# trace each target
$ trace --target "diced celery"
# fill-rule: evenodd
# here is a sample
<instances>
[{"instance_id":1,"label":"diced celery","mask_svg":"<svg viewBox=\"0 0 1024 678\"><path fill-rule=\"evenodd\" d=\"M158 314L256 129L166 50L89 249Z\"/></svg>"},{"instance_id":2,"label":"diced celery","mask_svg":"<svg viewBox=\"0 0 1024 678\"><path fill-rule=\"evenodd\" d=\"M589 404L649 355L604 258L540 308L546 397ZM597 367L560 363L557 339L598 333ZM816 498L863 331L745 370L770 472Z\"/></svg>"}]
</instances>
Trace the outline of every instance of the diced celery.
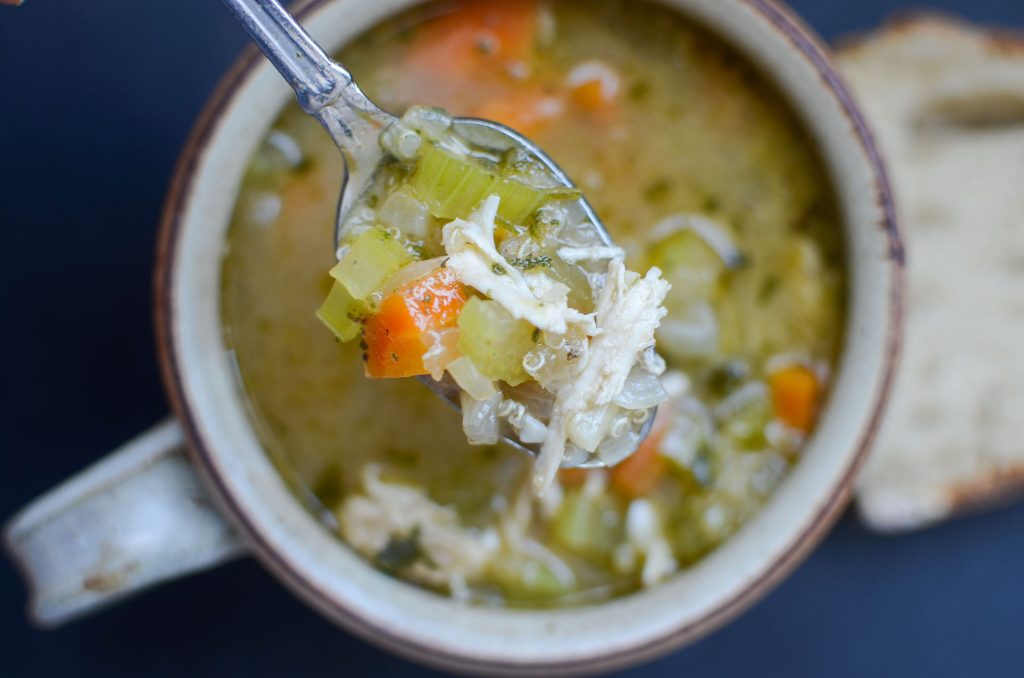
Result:
<instances>
[{"instance_id":1,"label":"diced celery","mask_svg":"<svg viewBox=\"0 0 1024 678\"><path fill-rule=\"evenodd\" d=\"M568 593L569 589L558 579L544 563L518 554L510 554L505 556L495 559L491 574L502 589L502 592L507 599L515 601L535 601L539 599L552 598Z\"/></svg>"},{"instance_id":2,"label":"diced celery","mask_svg":"<svg viewBox=\"0 0 1024 678\"><path fill-rule=\"evenodd\" d=\"M581 489L568 492L552 524L552 535L556 543L573 552L587 557L596 558L609 556L622 537L622 518L614 503L613 499L607 495L588 496Z\"/></svg>"},{"instance_id":3,"label":"diced celery","mask_svg":"<svg viewBox=\"0 0 1024 678\"><path fill-rule=\"evenodd\" d=\"M347 342L358 336L361 327L359 321L363 309L362 305L352 297L342 284L335 281L328 296L317 311L317 316L335 335L340 341Z\"/></svg>"},{"instance_id":4,"label":"diced celery","mask_svg":"<svg viewBox=\"0 0 1024 678\"><path fill-rule=\"evenodd\" d=\"M568 302L571 307L585 313L593 312L595 305L594 293L590 282L585 273L578 265L567 262L556 256L552 258L550 266L544 271L549 277L569 287Z\"/></svg>"},{"instance_id":5,"label":"diced celery","mask_svg":"<svg viewBox=\"0 0 1024 678\"><path fill-rule=\"evenodd\" d=\"M533 326L525 321L516 319L496 302L475 297L467 302L458 320L460 331L459 348L463 355L469 357L480 372L490 379L503 381L514 386L526 381L528 376L522 365L524 356L535 346Z\"/></svg>"},{"instance_id":6,"label":"diced celery","mask_svg":"<svg viewBox=\"0 0 1024 678\"><path fill-rule=\"evenodd\" d=\"M673 286L672 298L682 303L705 300L709 298L725 266L718 254L693 230L684 230L665 239L654 247L651 254L651 265L660 268Z\"/></svg>"},{"instance_id":7,"label":"diced celery","mask_svg":"<svg viewBox=\"0 0 1024 678\"><path fill-rule=\"evenodd\" d=\"M520 181L502 176L485 168L480 162L469 157L460 157L435 145L430 145L421 157L411 178L411 185L419 196L430 206L433 216L446 219L465 218L490 195L498 195L501 200L498 211L499 218L511 224L525 224L529 217L544 204L553 200L575 197L579 193L570 188L540 189Z\"/></svg>"},{"instance_id":8,"label":"diced celery","mask_svg":"<svg viewBox=\"0 0 1024 678\"><path fill-rule=\"evenodd\" d=\"M765 428L774 416L773 406L769 398L765 397L753 400L743 406L722 422L721 427L723 434L743 448L755 450L764 447L766 443L764 435Z\"/></svg>"},{"instance_id":9,"label":"diced celery","mask_svg":"<svg viewBox=\"0 0 1024 678\"><path fill-rule=\"evenodd\" d=\"M710 551L735 530L736 524L731 505L724 501L724 497L714 493L699 493L684 498L669 522L670 530L670 537L675 555L682 565L690 564L698 560Z\"/></svg>"},{"instance_id":10,"label":"diced celery","mask_svg":"<svg viewBox=\"0 0 1024 678\"><path fill-rule=\"evenodd\" d=\"M380 228L371 228L359 236L352 245L350 250L330 272L331 276L343 285L356 300L366 301L371 293L379 289L386 279L399 269L411 262L413 258L399 241L386 231Z\"/></svg>"}]
</instances>

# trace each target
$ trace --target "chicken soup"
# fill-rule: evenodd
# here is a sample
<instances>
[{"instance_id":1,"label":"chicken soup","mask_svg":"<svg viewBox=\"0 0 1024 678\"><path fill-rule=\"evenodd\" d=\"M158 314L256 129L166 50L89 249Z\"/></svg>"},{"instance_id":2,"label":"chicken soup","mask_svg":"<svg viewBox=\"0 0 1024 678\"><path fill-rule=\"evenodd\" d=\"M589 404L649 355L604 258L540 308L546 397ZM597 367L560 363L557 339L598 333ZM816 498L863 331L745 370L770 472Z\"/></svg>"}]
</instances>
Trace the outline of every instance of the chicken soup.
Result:
<instances>
[{"instance_id":1,"label":"chicken soup","mask_svg":"<svg viewBox=\"0 0 1024 678\"><path fill-rule=\"evenodd\" d=\"M635 454L607 469L562 469L541 494L532 490L533 459L488 438L467 442L462 417L414 379L368 380L367 327L337 326L354 340L344 344L323 327L316 313L335 288L334 217L342 173L341 156L322 128L293 105L283 112L252 159L235 208L223 274L223 327L264 446L298 496L340 538L383 572L444 594L487 605L548 606L598 601L656 584L700 559L753 517L799 458L827 390L845 310L840 217L817 149L778 93L753 66L714 36L662 6L626 0L500 0L428 3L380 24L350 44L339 56L372 100L398 115L417 105L498 120L534 139L576 180L625 254L626 266L670 283L656 335L661 375L654 385L641 375L621 402L641 402L655 390L662 401L649 434ZM506 388L531 366L526 354L550 347L535 323L522 330L488 300L471 295L459 299L460 310L473 305L470 341L519 342L514 360L499 361L508 351L455 354L480 356L461 377L546 420L551 402L522 383L513 399ZM385 254L388 220L377 213L356 235ZM557 259L546 252L519 257L518 272L550 271ZM445 252L414 252L407 237L387 255L428 261ZM415 220L418 206L399 197L388 213ZM396 351L387 350L380 370L406 364ZM444 268L420 271L439 290ZM502 237L531 237L528 228ZM592 312L584 298L571 307ZM489 224L501 219L494 203ZM552 278L580 270L566 266ZM539 203L522 220L536 219Z\"/></svg>"}]
</instances>

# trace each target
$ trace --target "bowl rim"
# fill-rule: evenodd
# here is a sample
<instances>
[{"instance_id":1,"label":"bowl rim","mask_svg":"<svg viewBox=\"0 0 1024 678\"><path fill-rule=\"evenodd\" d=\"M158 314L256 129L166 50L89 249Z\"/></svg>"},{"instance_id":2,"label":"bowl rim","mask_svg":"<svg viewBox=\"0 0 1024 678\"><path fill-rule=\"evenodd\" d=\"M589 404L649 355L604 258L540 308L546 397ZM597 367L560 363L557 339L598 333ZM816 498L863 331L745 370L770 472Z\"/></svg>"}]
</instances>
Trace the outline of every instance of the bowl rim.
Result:
<instances>
[{"instance_id":1,"label":"bowl rim","mask_svg":"<svg viewBox=\"0 0 1024 678\"><path fill-rule=\"evenodd\" d=\"M614 655L555 662L510 663L503 660L487 660L420 645L386 628L374 626L304 578L262 537L260 527L251 520L218 472L194 415L182 377L175 345L173 304L176 245L192 194L192 178L218 131L218 122L262 59L260 52L250 45L223 76L194 123L174 170L160 218L154 269L154 322L161 376L173 410L185 432L189 454L225 516L254 548L254 555L293 592L352 633L387 650L425 664L464 672L554 674L576 674L624 667L665 654L715 630L748 609L796 567L825 536L851 498L853 479L864 461L878 429L895 374L903 333L905 255L887 172L872 133L820 38L791 10L775 0L735 0L757 12L811 66L848 121L870 169L880 218L876 226L884 231L889 249L887 253L889 310L881 381L864 430L854 444L844 472L802 532L761 575L723 600L704 617ZM290 9L299 20L338 0L302 0Z\"/></svg>"}]
</instances>

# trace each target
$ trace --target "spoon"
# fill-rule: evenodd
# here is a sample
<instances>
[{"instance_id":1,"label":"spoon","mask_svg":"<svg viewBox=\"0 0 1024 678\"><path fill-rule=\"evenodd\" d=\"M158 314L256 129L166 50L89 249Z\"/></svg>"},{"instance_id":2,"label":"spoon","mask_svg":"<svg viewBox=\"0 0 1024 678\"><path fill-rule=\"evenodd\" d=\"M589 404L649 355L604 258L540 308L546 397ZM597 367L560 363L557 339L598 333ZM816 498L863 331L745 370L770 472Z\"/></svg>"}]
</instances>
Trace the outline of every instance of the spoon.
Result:
<instances>
[{"instance_id":1,"label":"spoon","mask_svg":"<svg viewBox=\"0 0 1024 678\"><path fill-rule=\"evenodd\" d=\"M340 243L341 226L352 207L366 187L385 155L378 141L380 133L398 118L381 109L366 97L343 66L330 58L277 0L222 0L293 90L301 107L323 125L344 156L344 171L334 232L335 250ZM459 117L454 119L454 129L459 135L480 146L501 151L518 148L546 167L552 177L565 187L574 188L573 182L541 148L514 130L497 122L473 118ZM614 246L614 242L589 203L582 197L567 205L579 220L591 224L596 245ZM461 409L458 387L449 378L439 381L424 376L421 380L435 393L457 409ZM592 455L567 460L563 466L582 468L601 467L605 464ZM522 443L512 435L505 435L504 442L535 456L539 453L539 445ZM654 419L653 410L640 431L640 442L647 436Z\"/></svg>"}]
</instances>

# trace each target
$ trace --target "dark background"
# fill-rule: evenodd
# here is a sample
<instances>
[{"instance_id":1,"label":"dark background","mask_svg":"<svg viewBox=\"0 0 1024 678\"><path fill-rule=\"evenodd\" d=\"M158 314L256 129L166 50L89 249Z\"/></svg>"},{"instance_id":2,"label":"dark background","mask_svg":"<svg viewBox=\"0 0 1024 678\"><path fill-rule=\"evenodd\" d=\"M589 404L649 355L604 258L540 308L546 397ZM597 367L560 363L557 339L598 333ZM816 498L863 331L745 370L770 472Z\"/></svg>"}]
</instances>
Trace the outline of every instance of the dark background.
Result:
<instances>
[{"instance_id":1,"label":"dark background","mask_svg":"<svg viewBox=\"0 0 1024 678\"><path fill-rule=\"evenodd\" d=\"M150 314L150 270L158 214L176 157L206 97L245 43L242 32L217 1L167 0L31 0L21 8L0 7L0 448L0 518L166 415L167 405L156 370ZM696 645L626 674L632 676L1024 676L1024 505L903 537L869 535L849 514L797 573L741 619ZM37 632L23 621L24 590L11 567L0 559L0 676L130 676L426 675L431 674L338 631L284 591L253 561L246 560L167 586L56 632ZM915 8L899 0L795 0L792 4L828 39L874 27L894 12ZM931 4L982 22L1024 27L1024 0L933 0Z\"/></svg>"}]
</instances>

